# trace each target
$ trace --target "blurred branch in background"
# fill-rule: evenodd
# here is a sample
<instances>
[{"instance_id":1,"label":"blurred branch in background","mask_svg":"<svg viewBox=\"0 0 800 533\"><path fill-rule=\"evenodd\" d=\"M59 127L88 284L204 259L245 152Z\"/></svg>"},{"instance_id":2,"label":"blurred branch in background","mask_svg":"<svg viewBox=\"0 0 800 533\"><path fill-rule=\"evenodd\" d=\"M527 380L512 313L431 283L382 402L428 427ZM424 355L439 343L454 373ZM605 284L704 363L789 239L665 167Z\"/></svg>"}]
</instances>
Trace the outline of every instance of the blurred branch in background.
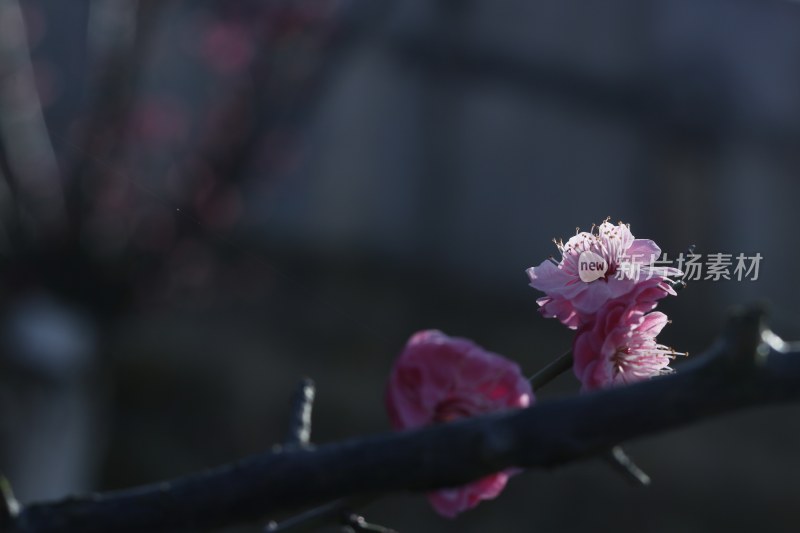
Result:
<instances>
[{"instance_id":1,"label":"blurred branch in background","mask_svg":"<svg viewBox=\"0 0 800 533\"><path fill-rule=\"evenodd\" d=\"M23 506L6 530L19 533L137 531L216 527L246 521L332 498L410 490L417 491L456 486L509 467L539 468L556 466L602 453L619 443L739 409L800 400L800 352L794 344L785 343L763 325L761 310L752 309L733 315L719 341L676 374L633 385L539 404L531 408L430 427L420 430L361 438L307 449L275 449L269 452L209 471L163 483L122 491Z\"/></svg>"},{"instance_id":2,"label":"blurred branch in background","mask_svg":"<svg viewBox=\"0 0 800 533\"><path fill-rule=\"evenodd\" d=\"M25 25L20 4L14 0L1 0L0 5L0 155L7 174L0 190L0 220L3 224L0 246L8 254L10 233L19 238L34 240L49 236L63 228L66 216L63 194L55 156L44 119L35 83Z\"/></svg>"},{"instance_id":3,"label":"blurred branch in background","mask_svg":"<svg viewBox=\"0 0 800 533\"><path fill-rule=\"evenodd\" d=\"M184 215L176 218L182 235L204 234L222 254L234 248L228 240L236 218L230 214L241 201L254 159L261 159L258 178L260 187L265 187L296 152L304 126L313 115L348 53L371 37L379 34L394 6L394 2L385 2L324 0L308 6L291 2L268 2L260 5L260 12L254 16L253 43L254 50L244 72L238 76L231 90L211 110L208 126L198 137L195 148L181 160L174 181L181 193L175 201Z\"/></svg>"},{"instance_id":4,"label":"blurred branch in background","mask_svg":"<svg viewBox=\"0 0 800 533\"><path fill-rule=\"evenodd\" d=\"M110 6L107 1L90 5L90 15L94 24L89 27L89 42L95 46L92 59L98 63L97 74L91 81L92 90L88 98L86 113L76 140L67 146L69 155L65 179L68 189L68 198L73 226L73 239L79 240L85 231L86 217L95 208L93 194L100 190L110 170L116 169L130 130L129 120L152 42L162 3L155 0L137 0L126 5ZM110 23L111 29L99 27L100 22Z\"/></svg>"},{"instance_id":5,"label":"blurred branch in background","mask_svg":"<svg viewBox=\"0 0 800 533\"><path fill-rule=\"evenodd\" d=\"M128 298L140 282L150 286L153 275L163 274L178 244L201 236L210 254L224 256L232 246L224 240L239 218L243 180L256 152L263 155L265 143L271 143L277 164L288 154L299 124L311 113L344 52L374 29L393 3L323 1L310 4L289 2L232 2L204 8L224 20L227 10L244 22L210 24L208 68L226 82L221 104L210 104L193 144L176 151L175 172L156 181L145 174L149 167L130 161L153 156L142 152L138 129L159 127L170 120L169 112L151 109L141 88L164 11L170 9L164 2L145 0L123 5L93 2L87 10L90 50L84 50L98 73L90 79L82 116L61 142L63 174L59 172L37 97L21 9L15 1L3 0L1 16L0 62L0 172L7 180L0 189L0 215L15 246L7 256L9 278L24 278L28 284L43 286L70 300L77 300L99 319L110 322L131 303ZM44 217L55 239L44 242L30 228L21 234L17 229Z\"/></svg>"},{"instance_id":6,"label":"blurred branch in background","mask_svg":"<svg viewBox=\"0 0 800 533\"><path fill-rule=\"evenodd\" d=\"M242 78L223 104L217 118L199 142L200 156L209 161L214 172L220 177L227 176L234 182L244 177L246 168L267 135L281 143L292 139L275 137L291 137L307 118L313 115L333 76L338 71L343 56L364 38L379 33L395 2L346 1L330 0L318 3L317 9L307 9L292 3L266 3L254 36L255 56L251 62L250 75Z\"/></svg>"}]
</instances>

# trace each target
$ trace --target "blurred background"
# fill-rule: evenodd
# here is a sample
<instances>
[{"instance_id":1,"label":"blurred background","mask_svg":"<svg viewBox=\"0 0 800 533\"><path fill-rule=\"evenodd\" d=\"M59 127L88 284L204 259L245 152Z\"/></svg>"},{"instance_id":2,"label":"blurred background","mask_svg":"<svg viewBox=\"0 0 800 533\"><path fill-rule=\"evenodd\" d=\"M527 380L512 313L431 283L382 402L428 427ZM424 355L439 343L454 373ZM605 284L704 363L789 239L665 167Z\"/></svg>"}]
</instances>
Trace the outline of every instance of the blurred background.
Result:
<instances>
[{"instance_id":1,"label":"blurred background","mask_svg":"<svg viewBox=\"0 0 800 533\"><path fill-rule=\"evenodd\" d=\"M797 228L800 154L800 4L786 0L610 0L603 2L504 0L234 0L224 1L92 0L0 0L0 466L23 503L156 481L263 451L284 437L291 393L302 375L318 382L312 440L320 443L389 429L381 399L391 363L412 332L429 327L472 339L534 372L571 345L570 331L539 316L524 270L557 252L551 241L607 218L629 222L635 236L655 239L671 259L694 243L698 253L762 254L758 280L699 280L660 306L674 319L661 341L696 355L716 337L731 304L767 301L777 334L800 339ZM449 522L435 515L420 494L385 498L364 511L368 519L405 532L567 531L797 531L800 408L791 406L741 413L628 444L627 450L654 479L651 489L633 488L600 460L517 476L501 497ZM540 400L578 392L575 378L566 374L542 391Z\"/></svg>"}]
</instances>

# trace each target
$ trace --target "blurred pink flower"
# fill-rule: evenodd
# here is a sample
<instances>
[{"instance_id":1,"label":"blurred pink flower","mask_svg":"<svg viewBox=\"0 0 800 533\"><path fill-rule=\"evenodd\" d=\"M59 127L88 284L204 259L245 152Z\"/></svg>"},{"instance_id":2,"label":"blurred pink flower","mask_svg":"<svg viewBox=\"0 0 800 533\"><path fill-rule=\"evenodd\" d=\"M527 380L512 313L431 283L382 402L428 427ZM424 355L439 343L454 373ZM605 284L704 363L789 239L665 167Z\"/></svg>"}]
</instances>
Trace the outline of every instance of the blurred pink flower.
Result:
<instances>
[{"instance_id":1,"label":"blurred pink flower","mask_svg":"<svg viewBox=\"0 0 800 533\"><path fill-rule=\"evenodd\" d=\"M439 514L448 518L453 518L463 511L471 509L478 505L480 501L493 499L500 495L512 473L511 471L497 473L483 478L462 487L443 489L429 493L428 498L430 503Z\"/></svg>"},{"instance_id":2,"label":"blurred pink flower","mask_svg":"<svg viewBox=\"0 0 800 533\"><path fill-rule=\"evenodd\" d=\"M486 351L468 339L449 337L440 331L428 330L414 334L393 366L386 393L386 406L393 427L398 430L421 427L502 410L527 407L535 400L529 381L522 374L517 364L499 355ZM512 471L496 473L461 487L440 490L429 493L429 501L437 512L446 517L452 517L475 506L482 500L495 498L503 489Z\"/></svg>"},{"instance_id":3,"label":"blurred pink flower","mask_svg":"<svg viewBox=\"0 0 800 533\"><path fill-rule=\"evenodd\" d=\"M666 346L657 343L655 338L668 322L667 316L660 312L645 313L637 307L622 300L617 300L605 306L599 311L594 322L583 327L578 331L573 344L574 370L575 374L582 384L584 392L615 385L628 384L671 372L668 365L675 355L683 355Z\"/></svg>"},{"instance_id":4,"label":"blurred pink flower","mask_svg":"<svg viewBox=\"0 0 800 533\"><path fill-rule=\"evenodd\" d=\"M559 241L556 243L562 257L558 262L551 258L527 270L531 286L547 294L537 300L543 316L556 318L573 330L592 321L594 314L606 303L617 298L633 295L641 304L654 306L656 301L670 294L676 294L666 278L681 275L680 270L670 267L660 267L653 264L661 254L660 248L651 240L635 239L626 224L613 225L606 220L598 227L593 227L592 232L579 232L565 243ZM588 258L600 268L591 272L592 278L586 277L585 262Z\"/></svg>"}]
</instances>

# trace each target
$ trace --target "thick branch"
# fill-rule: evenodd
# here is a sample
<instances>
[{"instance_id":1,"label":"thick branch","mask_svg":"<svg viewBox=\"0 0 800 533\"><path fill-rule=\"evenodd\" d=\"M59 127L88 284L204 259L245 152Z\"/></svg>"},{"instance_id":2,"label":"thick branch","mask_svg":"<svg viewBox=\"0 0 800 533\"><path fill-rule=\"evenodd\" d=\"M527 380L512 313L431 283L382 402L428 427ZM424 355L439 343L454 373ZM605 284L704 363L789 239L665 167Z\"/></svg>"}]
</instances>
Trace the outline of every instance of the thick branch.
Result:
<instances>
[{"instance_id":1,"label":"thick branch","mask_svg":"<svg viewBox=\"0 0 800 533\"><path fill-rule=\"evenodd\" d=\"M751 311L732 317L725 335L712 348L675 374L630 386L543 403L528 409L465 420L414 431L377 435L307 449L275 450L226 466L172 481L128 490L27 506L17 515L15 532L123 532L212 527L244 521L340 497L410 490L425 490L461 484L508 467L552 467L602 453L623 441L663 431L722 413L758 405L800 400L800 352L768 332L762 332L759 312Z\"/></svg>"}]
</instances>

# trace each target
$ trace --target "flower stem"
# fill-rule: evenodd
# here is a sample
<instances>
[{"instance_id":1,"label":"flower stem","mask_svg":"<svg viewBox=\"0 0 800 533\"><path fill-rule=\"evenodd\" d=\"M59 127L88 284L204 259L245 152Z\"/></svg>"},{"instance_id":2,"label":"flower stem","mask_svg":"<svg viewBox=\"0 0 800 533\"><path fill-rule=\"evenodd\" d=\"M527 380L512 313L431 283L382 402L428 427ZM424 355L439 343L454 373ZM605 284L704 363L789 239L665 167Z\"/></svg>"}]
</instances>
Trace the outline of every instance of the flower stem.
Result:
<instances>
[{"instance_id":1,"label":"flower stem","mask_svg":"<svg viewBox=\"0 0 800 533\"><path fill-rule=\"evenodd\" d=\"M573 355L571 350L569 350L561 355L542 369L529 378L534 392L557 377L571 368L573 363Z\"/></svg>"}]
</instances>

